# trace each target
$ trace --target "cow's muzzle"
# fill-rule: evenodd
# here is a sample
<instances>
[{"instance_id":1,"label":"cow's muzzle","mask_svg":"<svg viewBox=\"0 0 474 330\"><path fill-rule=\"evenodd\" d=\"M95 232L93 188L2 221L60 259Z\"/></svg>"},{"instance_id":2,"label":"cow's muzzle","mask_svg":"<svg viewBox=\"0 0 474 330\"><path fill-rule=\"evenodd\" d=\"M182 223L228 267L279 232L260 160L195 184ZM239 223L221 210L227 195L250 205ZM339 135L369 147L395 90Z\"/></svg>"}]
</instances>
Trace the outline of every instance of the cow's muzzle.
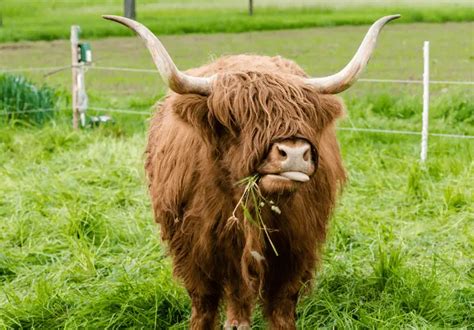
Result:
<instances>
[{"instance_id":1,"label":"cow's muzzle","mask_svg":"<svg viewBox=\"0 0 474 330\"><path fill-rule=\"evenodd\" d=\"M265 160L259 170L261 177L260 183L263 189L267 191L273 191L294 190L300 184L309 181L311 176L316 172L318 156L316 149L306 140L299 138L292 138L283 140L273 143Z\"/></svg>"}]
</instances>

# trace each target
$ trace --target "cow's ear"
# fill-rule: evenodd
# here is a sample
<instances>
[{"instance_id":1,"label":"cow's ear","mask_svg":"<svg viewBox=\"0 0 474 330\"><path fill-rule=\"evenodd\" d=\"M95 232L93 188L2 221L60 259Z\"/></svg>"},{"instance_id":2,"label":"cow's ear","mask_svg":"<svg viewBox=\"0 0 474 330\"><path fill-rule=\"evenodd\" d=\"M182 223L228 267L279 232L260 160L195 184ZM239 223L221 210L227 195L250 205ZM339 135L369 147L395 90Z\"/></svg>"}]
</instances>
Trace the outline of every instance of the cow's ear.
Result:
<instances>
[{"instance_id":1,"label":"cow's ear","mask_svg":"<svg viewBox=\"0 0 474 330\"><path fill-rule=\"evenodd\" d=\"M345 113L345 107L344 103L341 98L332 95L318 94L317 111L318 117L317 119L321 127L325 127L330 124L334 122L336 119L344 117Z\"/></svg>"},{"instance_id":2,"label":"cow's ear","mask_svg":"<svg viewBox=\"0 0 474 330\"><path fill-rule=\"evenodd\" d=\"M173 98L171 104L173 104L174 112L184 121L190 125L201 131L202 135L210 139L215 135L216 129L216 121L214 117L210 115L207 103L207 97L196 94L185 94L181 95L176 94L169 96Z\"/></svg>"}]
</instances>

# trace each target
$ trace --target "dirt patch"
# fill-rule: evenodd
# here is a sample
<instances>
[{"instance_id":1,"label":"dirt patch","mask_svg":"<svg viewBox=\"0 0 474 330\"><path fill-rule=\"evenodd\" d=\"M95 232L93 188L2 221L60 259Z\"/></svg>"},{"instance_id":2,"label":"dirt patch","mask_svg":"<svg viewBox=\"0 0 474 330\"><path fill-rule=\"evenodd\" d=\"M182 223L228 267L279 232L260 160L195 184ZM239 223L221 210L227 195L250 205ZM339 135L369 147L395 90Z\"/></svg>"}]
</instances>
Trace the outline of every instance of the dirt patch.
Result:
<instances>
[{"instance_id":1,"label":"dirt patch","mask_svg":"<svg viewBox=\"0 0 474 330\"><path fill-rule=\"evenodd\" d=\"M31 45L23 44L11 44L1 45L0 43L0 50L14 50L23 49L27 49L32 47Z\"/></svg>"}]
</instances>

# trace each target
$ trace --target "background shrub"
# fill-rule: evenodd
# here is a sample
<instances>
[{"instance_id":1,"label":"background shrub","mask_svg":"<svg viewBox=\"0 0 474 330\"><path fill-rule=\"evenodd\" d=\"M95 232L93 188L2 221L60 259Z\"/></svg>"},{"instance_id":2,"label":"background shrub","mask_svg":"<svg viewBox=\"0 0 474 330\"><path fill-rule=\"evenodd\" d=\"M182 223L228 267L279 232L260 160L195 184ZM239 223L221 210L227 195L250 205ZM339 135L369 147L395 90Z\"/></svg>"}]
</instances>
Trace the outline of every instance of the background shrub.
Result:
<instances>
[{"instance_id":1,"label":"background shrub","mask_svg":"<svg viewBox=\"0 0 474 330\"><path fill-rule=\"evenodd\" d=\"M46 86L38 87L24 77L20 76L4 74L0 76L0 122L38 124L42 124L53 117L57 102L57 95L53 89Z\"/></svg>"}]
</instances>

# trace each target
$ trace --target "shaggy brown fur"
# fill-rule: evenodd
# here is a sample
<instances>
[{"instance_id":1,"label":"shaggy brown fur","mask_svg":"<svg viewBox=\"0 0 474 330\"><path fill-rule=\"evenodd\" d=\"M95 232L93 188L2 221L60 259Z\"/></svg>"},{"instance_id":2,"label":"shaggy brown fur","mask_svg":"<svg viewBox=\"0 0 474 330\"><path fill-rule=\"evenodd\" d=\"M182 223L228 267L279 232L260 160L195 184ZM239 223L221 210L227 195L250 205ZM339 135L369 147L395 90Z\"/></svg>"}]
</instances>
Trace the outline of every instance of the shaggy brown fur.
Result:
<instances>
[{"instance_id":1,"label":"shaggy brown fur","mask_svg":"<svg viewBox=\"0 0 474 330\"><path fill-rule=\"evenodd\" d=\"M271 327L275 329L290 329L295 327L295 309L298 297L303 285L311 281L326 234L327 223L335 203L338 186L344 182L345 175L335 134L334 121L343 114L343 106L335 96L318 94L311 86L305 85L300 77L306 76L303 70L293 62L279 57L241 55L222 58L208 65L189 71L192 75L203 76L218 74L210 96L169 94L159 108L152 121L149 133L146 168L156 222L160 223L162 239L168 242L174 262L174 272L183 282L192 300L191 329L209 329L215 326L218 306L223 298L227 305L227 318L242 324L249 322L254 303L259 297ZM303 184L294 192L271 195L281 210L281 215L263 207L262 216L265 223L271 229L270 236L279 253L275 255L262 232L244 220L243 214L238 214L238 224L229 226L228 220L242 193L242 188L235 184L243 178L256 173L274 141L298 136L310 142L319 151L319 167L309 182ZM252 256L252 250L266 259L260 260Z\"/></svg>"}]
</instances>

